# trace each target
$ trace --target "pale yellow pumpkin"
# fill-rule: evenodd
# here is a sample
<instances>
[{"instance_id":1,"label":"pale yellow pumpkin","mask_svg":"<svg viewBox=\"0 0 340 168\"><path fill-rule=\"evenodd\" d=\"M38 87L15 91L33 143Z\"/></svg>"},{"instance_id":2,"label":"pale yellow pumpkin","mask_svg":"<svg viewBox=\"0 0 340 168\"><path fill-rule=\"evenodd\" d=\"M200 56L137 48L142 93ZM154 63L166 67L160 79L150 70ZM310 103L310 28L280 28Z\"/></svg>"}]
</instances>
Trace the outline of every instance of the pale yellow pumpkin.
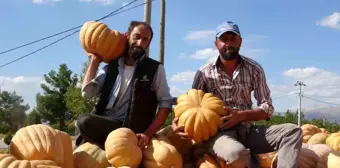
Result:
<instances>
[{"instance_id":1,"label":"pale yellow pumpkin","mask_svg":"<svg viewBox=\"0 0 340 168\"><path fill-rule=\"evenodd\" d=\"M338 133L333 133L329 135L329 136L326 140L326 144L332 148L334 149L332 150L339 151L340 151L340 132L336 132Z\"/></svg>"},{"instance_id":2,"label":"pale yellow pumpkin","mask_svg":"<svg viewBox=\"0 0 340 168\"><path fill-rule=\"evenodd\" d=\"M101 57L103 61L104 62L108 63L115 59L116 59L121 55L125 48L126 44L126 40L125 35L116 30L111 30L106 24L99 22L93 21L89 21L84 23L81 29L79 34L79 38L81 45L86 52L95 54Z\"/></svg>"},{"instance_id":3,"label":"pale yellow pumpkin","mask_svg":"<svg viewBox=\"0 0 340 168\"><path fill-rule=\"evenodd\" d=\"M174 132L171 126L171 125L168 126L162 129L156 133L156 136L164 136L169 139L170 142L176 149L181 155L184 162L187 161L191 160L192 151L193 145L193 141L189 139L183 138L179 135L175 133Z\"/></svg>"},{"instance_id":4,"label":"pale yellow pumpkin","mask_svg":"<svg viewBox=\"0 0 340 168\"><path fill-rule=\"evenodd\" d=\"M327 164L327 168L339 168L340 166L340 151L335 151L331 152L328 156Z\"/></svg>"},{"instance_id":5,"label":"pale yellow pumpkin","mask_svg":"<svg viewBox=\"0 0 340 168\"><path fill-rule=\"evenodd\" d=\"M132 168L136 168L141 164L142 158L142 151L138 145L138 139L136 135L131 129L122 127L124 128L119 128L113 131L108 135L106 140L105 143L105 151L106 157L111 165L115 167L129 166Z\"/></svg>"},{"instance_id":6,"label":"pale yellow pumpkin","mask_svg":"<svg viewBox=\"0 0 340 168\"><path fill-rule=\"evenodd\" d=\"M302 148L306 148L311 150L315 152L319 157L324 157L322 156L326 155L331 152L334 151L332 148L325 144L304 144L306 143L302 144Z\"/></svg>"},{"instance_id":7,"label":"pale yellow pumpkin","mask_svg":"<svg viewBox=\"0 0 340 168\"><path fill-rule=\"evenodd\" d=\"M0 154L0 168L49 168L47 167L56 168L61 168L60 166L56 166L58 165L54 162L50 160L19 160L15 157L13 155L7 154Z\"/></svg>"},{"instance_id":8,"label":"pale yellow pumpkin","mask_svg":"<svg viewBox=\"0 0 340 168\"><path fill-rule=\"evenodd\" d=\"M305 124L301 126L301 128L303 132L303 142L306 143L307 143L310 138L315 134L321 132L321 130L316 126L312 124Z\"/></svg>"},{"instance_id":9,"label":"pale yellow pumpkin","mask_svg":"<svg viewBox=\"0 0 340 168\"><path fill-rule=\"evenodd\" d=\"M72 143L70 138L64 138L69 135L63 135L59 132L51 127L46 125L40 124L35 124L37 125L32 125L24 127L18 130L11 140L10 149L10 154L11 154L20 160L50 160L55 162L59 166L66 168L73 168L73 164L67 161L66 157L72 156L72 149L73 148L69 149Z\"/></svg>"},{"instance_id":10,"label":"pale yellow pumpkin","mask_svg":"<svg viewBox=\"0 0 340 168\"><path fill-rule=\"evenodd\" d=\"M183 166L183 162L182 158L180 154L177 150L165 136L161 136L159 135L157 136L152 136L151 140L143 150L143 164L145 168L161 168L165 167L178 168L182 168Z\"/></svg>"},{"instance_id":11,"label":"pale yellow pumpkin","mask_svg":"<svg viewBox=\"0 0 340 168\"><path fill-rule=\"evenodd\" d=\"M73 153L73 157L75 165L75 168L102 168L111 166L106 157L105 151L98 146L94 144L87 142L86 142L75 149Z\"/></svg>"},{"instance_id":12,"label":"pale yellow pumpkin","mask_svg":"<svg viewBox=\"0 0 340 168\"><path fill-rule=\"evenodd\" d=\"M197 144L203 140L207 140L211 137L216 135L221 122L220 117L229 114L224 109L224 102L219 98L215 96L211 93L206 93L202 90L190 89L187 94L180 95L177 99L177 104L174 109L175 117L179 119L178 126L184 126L184 130Z\"/></svg>"},{"instance_id":13,"label":"pale yellow pumpkin","mask_svg":"<svg viewBox=\"0 0 340 168\"><path fill-rule=\"evenodd\" d=\"M297 167L302 168L315 168L317 165L319 158L317 154L313 151L309 149L305 148L301 148L300 155L298 156L297 163ZM272 162L271 168L277 168L277 154L276 154Z\"/></svg>"},{"instance_id":14,"label":"pale yellow pumpkin","mask_svg":"<svg viewBox=\"0 0 340 168\"><path fill-rule=\"evenodd\" d=\"M273 159L277 153L276 151L272 152L260 154L257 154L258 160L259 158L260 166L262 168L271 168L271 164L273 160Z\"/></svg>"},{"instance_id":15,"label":"pale yellow pumpkin","mask_svg":"<svg viewBox=\"0 0 340 168\"><path fill-rule=\"evenodd\" d=\"M324 133L320 132L321 133L317 133L311 136L311 137L308 141L307 143L310 144L325 144L326 142L327 137L328 139L329 134Z\"/></svg>"}]
</instances>

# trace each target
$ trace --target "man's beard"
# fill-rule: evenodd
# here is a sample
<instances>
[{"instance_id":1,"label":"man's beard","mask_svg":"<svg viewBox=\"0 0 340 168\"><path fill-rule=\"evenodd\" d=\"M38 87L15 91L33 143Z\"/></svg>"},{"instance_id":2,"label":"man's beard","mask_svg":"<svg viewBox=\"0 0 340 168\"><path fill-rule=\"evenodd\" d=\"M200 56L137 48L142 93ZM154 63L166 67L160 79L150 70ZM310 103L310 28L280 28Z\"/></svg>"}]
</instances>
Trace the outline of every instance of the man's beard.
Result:
<instances>
[{"instance_id":1,"label":"man's beard","mask_svg":"<svg viewBox=\"0 0 340 168\"><path fill-rule=\"evenodd\" d=\"M135 60L139 59L140 58L145 54L145 50L143 48L136 46L129 45L128 51L128 55Z\"/></svg>"},{"instance_id":2,"label":"man's beard","mask_svg":"<svg viewBox=\"0 0 340 168\"><path fill-rule=\"evenodd\" d=\"M221 51L220 52L221 55L224 60L232 60L236 59L239 54L239 52L240 48L228 47L225 48Z\"/></svg>"}]
</instances>

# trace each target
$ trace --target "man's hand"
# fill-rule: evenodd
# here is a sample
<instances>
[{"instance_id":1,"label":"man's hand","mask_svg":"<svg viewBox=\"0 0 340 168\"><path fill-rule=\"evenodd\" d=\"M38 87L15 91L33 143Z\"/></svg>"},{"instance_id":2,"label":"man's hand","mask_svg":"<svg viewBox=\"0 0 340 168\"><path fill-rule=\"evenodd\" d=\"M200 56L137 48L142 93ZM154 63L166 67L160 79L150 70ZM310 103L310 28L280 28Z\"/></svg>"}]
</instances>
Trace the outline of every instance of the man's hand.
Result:
<instances>
[{"instance_id":1,"label":"man's hand","mask_svg":"<svg viewBox=\"0 0 340 168\"><path fill-rule=\"evenodd\" d=\"M145 147L149 142L149 138L150 139L147 135L142 133L138 133L137 135L136 133L138 140L138 144L141 149Z\"/></svg>"},{"instance_id":2,"label":"man's hand","mask_svg":"<svg viewBox=\"0 0 340 168\"><path fill-rule=\"evenodd\" d=\"M230 128L242 122L243 120L242 111L237 110L228 108L224 106L225 110L227 110L229 114L228 116L224 116L221 118L222 124L221 123L220 127L222 130L228 128Z\"/></svg>"},{"instance_id":3,"label":"man's hand","mask_svg":"<svg viewBox=\"0 0 340 168\"><path fill-rule=\"evenodd\" d=\"M102 62L102 58L99 56L92 53L87 53L87 54L90 58L91 62L92 62L96 64L100 64Z\"/></svg>"},{"instance_id":4,"label":"man's hand","mask_svg":"<svg viewBox=\"0 0 340 168\"><path fill-rule=\"evenodd\" d=\"M174 132L175 133L180 136L184 139L191 139L188 135L188 134L184 132L184 126L180 126L179 128L177 124L179 119L177 118L176 118L172 121L172 125L171 126Z\"/></svg>"}]
</instances>

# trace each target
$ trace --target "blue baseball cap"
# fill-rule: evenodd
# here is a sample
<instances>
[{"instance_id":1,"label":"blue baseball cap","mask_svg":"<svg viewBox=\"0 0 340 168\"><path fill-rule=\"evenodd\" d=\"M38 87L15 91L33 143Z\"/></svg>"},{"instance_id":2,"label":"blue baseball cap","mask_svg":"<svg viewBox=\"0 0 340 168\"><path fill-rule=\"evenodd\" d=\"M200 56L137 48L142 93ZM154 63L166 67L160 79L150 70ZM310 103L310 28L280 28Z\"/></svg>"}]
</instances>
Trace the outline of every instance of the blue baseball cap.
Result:
<instances>
[{"instance_id":1,"label":"blue baseball cap","mask_svg":"<svg viewBox=\"0 0 340 168\"><path fill-rule=\"evenodd\" d=\"M241 37L241 34L239 28L237 24L231 21L229 21L225 23L218 27L216 34L217 39L218 38L223 34L227 32L231 32L235 33L239 36Z\"/></svg>"}]
</instances>

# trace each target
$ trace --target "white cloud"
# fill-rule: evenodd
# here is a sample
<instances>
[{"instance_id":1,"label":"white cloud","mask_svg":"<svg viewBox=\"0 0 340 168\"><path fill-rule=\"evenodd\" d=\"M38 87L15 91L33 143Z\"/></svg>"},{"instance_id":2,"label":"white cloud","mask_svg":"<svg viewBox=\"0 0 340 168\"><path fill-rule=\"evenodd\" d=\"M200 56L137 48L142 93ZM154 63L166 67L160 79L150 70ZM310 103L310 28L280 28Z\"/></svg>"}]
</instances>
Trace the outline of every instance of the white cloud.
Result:
<instances>
[{"instance_id":1,"label":"white cloud","mask_svg":"<svg viewBox=\"0 0 340 168\"><path fill-rule=\"evenodd\" d=\"M317 22L317 24L322 26L331 28L340 30L340 14L339 12L335 12L329 16L325 17L321 20Z\"/></svg>"},{"instance_id":2,"label":"white cloud","mask_svg":"<svg viewBox=\"0 0 340 168\"><path fill-rule=\"evenodd\" d=\"M33 3L38 4L44 4L56 2L60 2L63 0L32 0Z\"/></svg>"},{"instance_id":3,"label":"white cloud","mask_svg":"<svg viewBox=\"0 0 340 168\"><path fill-rule=\"evenodd\" d=\"M22 76L12 77L0 76L0 82L1 90L4 91L8 91L12 92L15 91L20 97L21 95L25 102L29 104L31 108L36 105L36 94L40 92L41 92L40 84L44 81L42 77L26 77Z\"/></svg>"},{"instance_id":4,"label":"white cloud","mask_svg":"<svg viewBox=\"0 0 340 168\"><path fill-rule=\"evenodd\" d=\"M81 2L94 3L98 3L102 5L110 5L114 4L117 0L80 0Z\"/></svg>"},{"instance_id":5,"label":"white cloud","mask_svg":"<svg viewBox=\"0 0 340 168\"><path fill-rule=\"evenodd\" d=\"M192 31L188 32L188 34L183 38L185 41L189 41L204 40L210 40L213 36L214 38L215 31L213 30L199 30L197 31Z\"/></svg>"},{"instance_id":6,"label":"white cloud","mask_svg":"<svg viewBox=\"0 0 340 168\"><path fill-rule=\"evenodd\" d=\"M196 71L185 71L187 72L182 72L175 74L171 77L171 81L173 82L180 83L190 84L194 81L193 80L196 73Z\"/></svg>"}]
</instances>

